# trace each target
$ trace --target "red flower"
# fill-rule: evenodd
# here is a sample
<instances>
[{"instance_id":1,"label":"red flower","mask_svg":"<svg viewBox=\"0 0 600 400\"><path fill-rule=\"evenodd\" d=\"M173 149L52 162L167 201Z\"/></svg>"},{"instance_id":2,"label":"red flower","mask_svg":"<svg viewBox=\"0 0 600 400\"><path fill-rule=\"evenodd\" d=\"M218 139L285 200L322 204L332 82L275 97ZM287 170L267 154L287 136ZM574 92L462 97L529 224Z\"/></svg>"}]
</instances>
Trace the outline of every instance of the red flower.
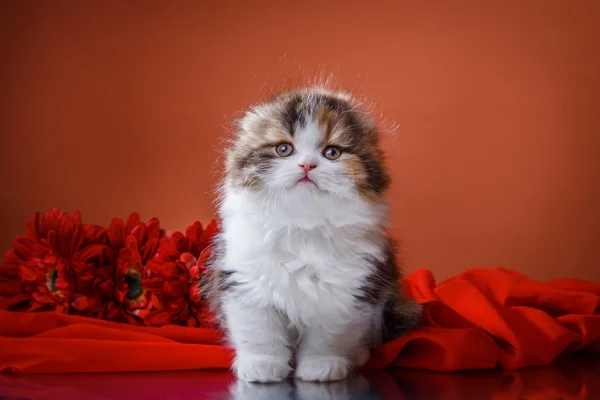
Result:
<instances>
[{"instance_id":1,"label":"red flower","mask_svg":"<svg viewBox=\"0 0 600 400\"><path fill-rule=\"evenodd\" d=\"M127 237L137 225L142 224L139 213L131 213L125 224L121 218L113 218L110 223L109 228L105 230L105 234L107 247L105 252L94 261L94 267L85 278L81 290L90 294L89 305L89 309L90 316L113 321L125 321L123 311L118 303L115 302L115 275L119 250L125 246L125 241Z\"/></svg>"},{"instance_id":2,"label":"red flower","mask_svg":"<svg viewBox=\"0 0 600 400\"><path fill-rule=\"evenodd\" d=\"M34 248L43 241L47 241L50 232L57 232L62 222L66 219L80 218L78 214L74 214L70 215L56 208L42 214L36 212L33 217L27 220L26 225L26 234L15 239L12 246L4 257L0 266L0 295L2 299L2 308L15 309L20 309L28 306L27 302L32 298L31 294L33 290L30 283L26 284L29 290L23 290L22 285L26 285L21 281L21 267L30 261L34 256Z\"/></svg>"},{"instance_id":3,"label":"red flower","mask_svg":"<svg viewBox=\"0 0 600 400\"><path fill-rule=\"evenodd\" d=\"M127 238L130 234L135 236L139 245L143 247L146 242L152 242L156 240L157 243L165 234L164 230L160 228L160 221L156 218L152 218L146 223L142 222L138 213L131 213L126 222L119 218L113 218L106 232L109 247L112 248L117 256L121 249L125 247Z\"/></svg>"},{"instance_id":4,"label":"red flower","mask_svg":"<svg viewBox=\"0 0 600 400\"><path fill-rule=\"evenodd\" d=\"M125 247L125 241L127 236L130 235L134 228L144 222L142 222L139 214L134 212L130 214L130 215L125 223L121 218L113 218L110 223L109 227L106 231L109 245L112 249L115 249L117 253L121 248Z\"/></svg>"},{"instance_id":5,"label":"red flower","mask_svg":"<svg viewBox=\"0 0 600 400\"><path fill-rule=\"evenodd\" d=\"M40 253L39 257L34 257L20 267L21 273L21 280L23 284L31 294L34 300L29 311L46 306L49 306L60 312L67 311L72 303L82 309L87 308L87 301L84 297L75 303L76 298L75 285L75 276L67 261L63 257L58 257L40 246L37 249Z\"/></svg>"},{"instance_id":6,"label":"red flower","mask_svg":"<svg viewBox=\"0 0 600 400\"><path fill-rule=\"evenodd\" d=\"M93 267L93 260L104 252L104 231L101 227L82 223L79 213L68 214L55 208L44 214L36 213L27 223L26 235L18 238L14 241L13 246L6 255L0 268L1 289L0 293L5 299L3 307L14 309L26 308L30 310L51 308L65 312L70 310L83 311L88 308L87 292L83 291L75 295L79 277L84 281ZM16 290L20 285L21 293L17 295Z\"/></svg>"},{"instance_id":7,"label":"red flower","mask_svg":"<svg viewBox=\"0 0 600 400\"><path fill-rule=\"evenodd\" d=\"M103 319L122 322L141 323L136 315L142 312L143 297L136 290L139 274L133 272L144 270L145 261L155 254L160 239L164 234L164 230L160 229L158 219L154 218L146 223L142 222L139 213L131 213L126 222L119 218L113 218L106 232L107 251L97 259L93 275L89 276L87 280L88 289L92 294L90 301L89 309L93 316ZM131 262L135 267L130 271L124 270L123 265ZM122 293L128 293L131 298L123 297ZM136 241L131 243L131 238Z\"/></svg>"},{"instance_id":8,"label":"red flower","mask_svg":"<svg viewBox=\"0 0 600 400\"><path fill-rule=\"evenodd\" d=\"M117 222L111 226L116 227L116 231L109 233L109 238L116 247L124 243L124 247L119 249L114 280L115 284L114 300L121 310L121 316L130 323L139 324L148 314L152 310L160 305L156 302L151 302L153 292L159 290L162 286L162 280L157 276L153 276L150 270L145 267L148 261L156 255L159 242L164 234L164 230L160 229L158 219L153 218L147 224L139 223L128 233L127 228ZM123 242L122 235L126 235Z\"/></svg>"},{"instance_id":9,"label":"red flower","mask_svg":"<svg viewBox=\"0 0 600 400\"><path fill-rule=\"evenodd\" d=\"M77 213L70 215L56 208L53 209L42 214L36 212L33 217L27 220L26 227L26 236L35 242L39 242L43 239L47 239L50 232L56 232L64 219L68 218L72 219L73 218L79 219L79 214Z\"/></svg>"},{"instance_id":10,"label":"red flower","mask_svg":"<svg viewBox=\"0 0 600 400\"><path fill-rule=\"evenodd\" d=\"M33 255L35 242L28 237L23 236L15 239L12 246L5 255L0 266L0 309L21 309L28 306L28 302L31 298L30 292L25 292L20 277L20 267L28 261Z\"/></svg>"},{"instance_id":11,"label":"red flower","mask_svg":"<svg viewBox=\"0 0 600 400\"><path fill-rule=\"evenodd\" d=\"M201 299L199 287L199 279L201 267L195 264L190 267L181 261L161 263L151 262L147 268L154 270L163 283L162 290L155 288L152 294L153 300L157 305L156 310L147 315L146 322L149 325L161 326L168 324L209 327L213 327L213 317L208 308Z\"/></svg>"},{"instance_id":12,"label":"red flower","mask_svg":"<svg viewBox=\"0 0 600 400\"><path fill-rule=\"evenodd\" d=\"M87 274L79 276L77 288L78 292L88 293L88 316L96 317L102 319L117 321L120 319L121 315L118 307L113 300L114 292L114 281L116 266L116 261L111 250L107 247L104 252L93 260L92 268L88 269Z\"/></svg>"},{"instance_id":13,"label":"red flower","mask_svg":"<svg viewBox=\"0 0 600 400\"><path fill-rule=\"evenodd\" d=\"M105 229L100 226L91 224L82 224L80 212L76 212L69 214L57 208L53 209L43 214L35 213L33 217L28 220L26 224L26 237L35 243L48 239L51 232L59 232L62 228L69 228L69 224L65 224L66 220L83 231L83 236L82 245L99 244L104 242ZM68 240L64 240L64 244L68 244ZM62 239L68 239L67 236ZM69 232L62 232L68 234Z\"/></svg>"},{"instance_id":14,"label":"red flower","mask_svg":"<svg viewBox=\"0 0 600 400\"><path fill-rule=\"evenodd\" d=\"M190 313L186 296L188 288L188 270L184 263L179 261L173 262L159 263L151 261L148 265L148 269L161 285L156 285L152 290L153 302L155 306L155 310L147 316L145 322L149 325L159 326L167 324L188 324L188 319L193 318Z\"/></svg>"},{"instance_id":15,"label":"red flower","mask_svg":"<svg viewBox=\"0 0 600 400\"><path fill-rule=\"evenodd\" d=\"M200 221L196 221L185 230L185 235L180 232L175 232L169 237L164 237L161 241L157 256L160 261L175 261L184 258L186 263L191 263L193 259L197 260L205 249L209 246L218 229L216 222L213 220L204 228Z\"/></svg>"},{"instance_id":16,"label":"red flower","mask_svg":"<svg viewBox=\"0 0 600 400\"><path fill-rule=\"evenodd\" d=\"M213 249L213 245L210 245L204 249L195 265L190 268L190 282L188 294L190 301L190 306L201 325L208 327L216 327L216 323L215 316L210 311L202 296L200 289L200 282L207 277L208 273L206 266L206 262L210 257Z\"/></svg>"},{"instance_id":17,"label":"red flower","mask_svg":"<svg viewBox=\"0 0 600 400\"><path fill-rule=\"evenodd\" d=\"M201 223L196 220L186 231L185 235L179 232L175 232L170 236L162 239L156 257L148 264L148 268L164 280L163 290L156 292L157 301L162 308L150 314L146 320L149 325L180 324L191 326L211 326L212 318L200 296L199 283L204 274L203 262L212 239L217 232L217 226L214 220L204 229Z\"/></svg>"}]
</instances>

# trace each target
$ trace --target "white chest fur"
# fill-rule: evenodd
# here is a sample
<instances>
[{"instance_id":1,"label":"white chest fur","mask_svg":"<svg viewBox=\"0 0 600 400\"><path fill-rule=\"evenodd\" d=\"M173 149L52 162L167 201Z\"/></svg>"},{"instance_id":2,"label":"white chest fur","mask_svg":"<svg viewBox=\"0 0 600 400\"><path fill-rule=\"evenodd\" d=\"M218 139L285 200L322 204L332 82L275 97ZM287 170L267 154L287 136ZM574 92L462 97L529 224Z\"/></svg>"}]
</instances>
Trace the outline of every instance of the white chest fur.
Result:
<instances>
[{"instance_id":1,"label":"white chest fur","mask_svg":"<svg viewBox=\"0 0 600 400\"><path fill-rule=\"evenodd\" d=\"M378 224L383 210L355 201L331 199L332 204L292 204L281 201L278 207L269 207L269 213L261 210L261 198L249 198L242 193L229 192L222 206L223 234L226 250L224 261L225 268L234 271L234 279L245 293L244 302L261 307L271 305L282 311L297 328L310 324L314 316L349 314L353 312L354 296L365 281L371 270L371 265L365 259L367 255L377 258L381 256L380 242L369 232ZM307 197L305 201L309 203L320 199Z\"/></svg>"}]
</instances>

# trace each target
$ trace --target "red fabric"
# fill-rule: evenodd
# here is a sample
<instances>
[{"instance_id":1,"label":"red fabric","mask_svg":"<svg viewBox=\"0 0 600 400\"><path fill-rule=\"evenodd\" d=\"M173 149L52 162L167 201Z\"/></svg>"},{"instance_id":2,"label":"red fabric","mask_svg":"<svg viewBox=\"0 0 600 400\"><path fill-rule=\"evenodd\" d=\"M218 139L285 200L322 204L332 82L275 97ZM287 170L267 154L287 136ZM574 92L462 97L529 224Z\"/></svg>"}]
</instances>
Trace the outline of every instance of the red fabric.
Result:
<instances>
[{"instance_id":1,"label":"red fabric","mask_svg":"<svg viewBox=\"0 0 600 400\"><path fill-rule=\"evenodd\" d=\"M437 285L431 272L421 269L405 279L406 291L425 306L425 320L422 327L384 345L374 353L365 369L376 369L392 365L438 371L448 371L492 368L498 366L507 369L549 364L560 355L581 351L600 353L600 283L571 280L559 280L543 283L535 282L516 272L503 269L472 269ZM231 349L220 345L220 336L215 330L171 325L159 327L135 326L54 312L20 312L0 311L0 369L24 373L151 371L228 368L233 354Z\"/></svg>"}]
</instances>

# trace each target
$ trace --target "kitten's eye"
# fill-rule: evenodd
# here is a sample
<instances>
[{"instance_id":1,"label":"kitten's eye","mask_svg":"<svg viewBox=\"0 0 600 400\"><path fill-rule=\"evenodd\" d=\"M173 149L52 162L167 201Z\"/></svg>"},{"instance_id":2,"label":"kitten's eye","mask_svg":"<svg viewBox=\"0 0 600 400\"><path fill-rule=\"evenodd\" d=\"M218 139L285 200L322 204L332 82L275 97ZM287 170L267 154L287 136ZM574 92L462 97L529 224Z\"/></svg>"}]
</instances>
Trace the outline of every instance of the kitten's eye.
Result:
<instances>
[{"instance_id":1,"label":"kitten's eye","mask_svg":"<svg viewBox=\"0 0 600 400\"><path fill-rule=\"evenodd\" d=\"M334 160L338 159L341 155L342 153L341 149L335 146L327 146L323 152L324 157L330 160Z\"/></svg>"},{"instance_id":2,"label":"kitten's eye","mask_svg":"<svg viewBox=\"0 0 600 400\"><path fill-rule=\"evenodd\" d=\"M276 151L279 156L282 157L288 157L292 155L294 151L294 149L292 145L288 143L282 143L276 147Z\"/></svg>"}]
</instances>

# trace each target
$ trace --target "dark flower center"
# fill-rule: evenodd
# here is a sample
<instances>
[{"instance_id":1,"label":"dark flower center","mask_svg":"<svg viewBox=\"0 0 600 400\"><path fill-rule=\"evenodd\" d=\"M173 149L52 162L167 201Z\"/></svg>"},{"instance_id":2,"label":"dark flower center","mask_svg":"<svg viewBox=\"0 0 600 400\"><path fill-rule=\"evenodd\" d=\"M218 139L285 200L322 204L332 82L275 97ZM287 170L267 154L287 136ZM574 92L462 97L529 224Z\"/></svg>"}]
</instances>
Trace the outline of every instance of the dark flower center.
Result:
<instances>
[{"instance_id":1,"label":"dark flower center","mask_svg":"<svg viewBox=\"0 0 600 400\"><path fill-rule=\"evenodd\" d=\"M47 285L48 289L52 292L56 292L59 290L58 289L56 285L56 281L58 277L58 271L55 269L53 269L52 272L48 273L47 276Z\"/></svg>"},{"instance_id":2,"label":"dark flower center","mask_svg":"<svg viewBox=\"0 0 600 400\"><path fill-rule=\"evenodd\" d=\"M128 286L128 291L126 297L130 299L134 299L141 295L143 290L142 286L142 282L139 274L130 273L125 276L125 281Z\"/></svg>"}]
</instances>

